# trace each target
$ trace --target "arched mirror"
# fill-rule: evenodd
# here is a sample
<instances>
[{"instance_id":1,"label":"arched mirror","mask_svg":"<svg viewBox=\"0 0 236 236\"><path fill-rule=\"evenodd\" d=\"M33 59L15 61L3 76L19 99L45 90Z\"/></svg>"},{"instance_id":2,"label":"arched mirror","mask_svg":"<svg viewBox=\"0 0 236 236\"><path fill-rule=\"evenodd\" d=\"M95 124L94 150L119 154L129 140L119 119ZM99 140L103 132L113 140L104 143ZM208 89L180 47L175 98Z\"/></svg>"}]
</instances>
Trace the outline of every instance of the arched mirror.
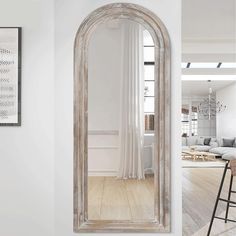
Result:
<instances>
[{"instance_id":1,"label":"arched mirror","mask_svg":"<svg viewBox=\"0 0 236 236\"><path fill-rule=\"evenodd\" d=\"M168 232L170 228L170 45L167 31L158 17L148 10L138 5L121 3L117 3L104 6L94 11L83 21L76 35L74 53L74 232Z\"/></svg>"}]
</instances>

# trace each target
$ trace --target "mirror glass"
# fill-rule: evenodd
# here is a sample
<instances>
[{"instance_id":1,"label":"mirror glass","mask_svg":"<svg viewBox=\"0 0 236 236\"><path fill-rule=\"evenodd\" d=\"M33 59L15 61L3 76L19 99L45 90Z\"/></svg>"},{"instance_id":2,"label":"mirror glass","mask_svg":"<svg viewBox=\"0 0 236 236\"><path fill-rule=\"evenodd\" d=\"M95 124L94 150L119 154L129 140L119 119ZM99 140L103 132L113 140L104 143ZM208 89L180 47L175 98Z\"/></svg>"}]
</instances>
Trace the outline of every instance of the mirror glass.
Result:
<instances>
[{"instance_id":1,"label":"mirror glass","mask_svg":"<svg viewBox=\"0 0 236 236\"><path fill-rule=\"evenodd\" d=\"M153 162L155 138L154 131L155 107L154 103L155 97L154 65L155 51L153 40L149 32L138 23L127 19L116 19L102 24L94 31L89 41L88 56L88 220L121 220L142 221L154 219L154 169Z\"/></svg>"}]
</instances>

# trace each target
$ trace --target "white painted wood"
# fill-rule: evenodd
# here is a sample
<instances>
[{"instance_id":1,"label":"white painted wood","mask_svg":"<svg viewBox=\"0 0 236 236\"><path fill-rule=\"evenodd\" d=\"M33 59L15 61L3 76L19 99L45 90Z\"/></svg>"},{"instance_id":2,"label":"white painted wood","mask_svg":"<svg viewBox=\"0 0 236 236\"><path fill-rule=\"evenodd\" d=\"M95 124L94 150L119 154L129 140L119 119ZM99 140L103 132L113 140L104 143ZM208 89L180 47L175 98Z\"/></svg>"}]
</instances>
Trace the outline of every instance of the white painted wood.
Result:
<instances>
[{"instance_id":1,"label":"white painted wood","mask_svg":"<svg viewBox=\"0 0 236 236\"><path fill-rule=\"evenodd\" d=\"M119 135L119 131L117 130L89 130L88 133L88 135Z\"/></svg>"},{"instance_id":2,"label":"white painted wood","mask_svg":"<svg viewBox=\"0 0 236 236\"><path fill-rule=\"evenodd\" d=\"M116 146L88 146L88 149L117 149L120 147ZM144 148L152 148L152 145L146 145L148 146L144 146Z\"/></svg>"},{"instance_id":3,"label":"white painted wood","mask_svg":"<svg viewBox=\"0 0 236 236\"><path fill-rule=\"evenodd\" d=\"M115 176L116 178L117 174L117 170L98 170L100 171L96 170L89 170L88 172L88 176L99 176L103 177L108 176Z\"/></svg>"},{"instance_id":4,"label":"white painted wood","mask_svg":"<svg viewBox=\"0 0 236 236\"><path fill-rule=\"evenodd\" d=\"M88 149L117 149L120 147L116 146L89 146Z\"/></svg>"}]
</instances>

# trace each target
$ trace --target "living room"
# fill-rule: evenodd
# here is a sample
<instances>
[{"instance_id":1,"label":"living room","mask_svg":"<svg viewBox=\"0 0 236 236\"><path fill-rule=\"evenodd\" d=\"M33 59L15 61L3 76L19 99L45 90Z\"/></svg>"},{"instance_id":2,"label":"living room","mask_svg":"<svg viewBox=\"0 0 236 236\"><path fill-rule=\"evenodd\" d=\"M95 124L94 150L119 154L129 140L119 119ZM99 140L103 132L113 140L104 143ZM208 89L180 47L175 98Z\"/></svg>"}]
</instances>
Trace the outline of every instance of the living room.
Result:
<instances>
[{"instance_id":1,"label":"living room","mask_svg":"<svg viewBox=\"0 0 236 236\"><path fill-rule=\"evenodd\" d=\"M183 201L183 235L206 235L209 228L209 224L212 214L221 178L225 165L226 161L234 158L236 154L236 142L235 135L236 131L235 127L236 113L235 101L236 97L236 82L234 79L226 80L201 80L201 74L198 80L182 80L182 145ZM212 233L222 233L218 235L227 235L222 232L226 232L230 235L234 235L236 229L234 223L225 223L218 220L213 226ZM226 173L226 178L221 195L228 197L230 179L230 175ZM216 213L217 217L221 216L225 217L227 205L220 203ZM230 207L229 214L230 218L235 218L235 210ZM235 199L235 196L231 196L231 200Z\"/></svg>"},{"instance_id":2,"label":"living room","mask_svg":"<svg viewBox=\"0 0 236 236\"><path fill-rule=\"evenodd\" d=\"M196 4L193 10L190 2L185 1L183 6L182 29L182 92L181 124L182 128L181 134L182 138L182 176L183 210L183 235L187 236L190 235L203 236L211 234L214 235L235 235L236 231L235 224L226 220L220 220L215 218L230 218L234 220L236 213L233 207L227 208L227 204L219 200L219 191L221 188L221 195L229 200L230 175L226 172L224 184L222 184L225 163L236 155L236 128L235 124L236 118L236 108L235 104L236 96L236 74L235 51L235 33L231 30L234 26L234 14L230 14L230 10L234 9L228 5L218 2L211 8L211 12L206 10L210 8L203 8ZM231 201L235 200L235 194L232 194Z\"/></svg>"},{"instance_id":3,"label":"living room","mask_svg":"<svg viewBox=\"0 0 236 236\"><path fill-rule=\"evenodd\" d=\"M182 81L183 92L182 103L183 101L182 110L182 136L183 156L185 151L187 156L189 147L193 151L199 152L199 155L193 156L195 160L200 158L204 160L204 157L214 157L226 155L236 151L235 147L235 129L234 125L236 110L234 103L236 97L235 92L236 82L233 80L209 80L207 81L198 79L198 81L194 80L192 81L186 80ZM210 165L205 162L205 166Z\"/></svg>"},{"instance_id":4,"label":"living room","mask_svg":"<svg viewBox=\"0 0 236 236\"><path fill-rule=\"evenodd\" d=\"M1 131L0 140L1 154L0 177L1 194L0 209L0 236L58 236L101 235L105 232L109 235L132 235L206 236L214 210L214 206L226 162L222 160L222 155L208 151L214 148L235 149L221 146L232 145L235 134L235 112L230 111L234 106L236 47L236 20L235 0L161 0L157 1L133 0L0 0L1 11L0 18L0 110ZM214 220L211 235L236 235L235 223ZM206 112L204 99L209 99L209 95L223 106L220 112L211 112L206 119L198 111ZM215 217L225 217L227 206L219 203ZM227 172L223 193L228 199L230 176ZM230 207L229 218L235 219L235 210ZM182 161L182 144L188 152ZM205 154L195 154L200 146L204 148ZM147 32L150 37L140 37L140 32ZM181 123L181 110L184 117Z\"/></svg>"}]
</instances>

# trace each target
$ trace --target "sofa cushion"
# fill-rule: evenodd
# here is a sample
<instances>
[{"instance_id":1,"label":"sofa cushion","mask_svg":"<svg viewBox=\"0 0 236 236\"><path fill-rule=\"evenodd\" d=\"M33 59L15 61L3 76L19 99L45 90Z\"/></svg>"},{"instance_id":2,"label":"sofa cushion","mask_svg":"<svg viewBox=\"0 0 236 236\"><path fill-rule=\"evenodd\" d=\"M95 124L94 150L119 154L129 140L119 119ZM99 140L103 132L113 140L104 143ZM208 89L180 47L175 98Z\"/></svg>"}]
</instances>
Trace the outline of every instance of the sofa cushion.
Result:
<instances>
[{"instance_id":1,"label":"sofa cushion","mask_svg":"<svg viewBox=\"0 0 236 236\"><path fill-rule=\"evenodd\" d=\"M194 146L196 151L208 152L212 147L209 145L198 145Z\"/></svg>"},{"instance_id":2,"label":"sofa cushion","mask_svg":"<svg viewBox=\"0 0 236 236\"><path fill-rule=\"evenodd\" d=\"M203 137L199 137L198 139L197 137L197 143L195 144L200 145L204 145L204 138Z\"/></svg>"},{"instance_id":3,"label":"sofa cushion","mask_svg":"<svg viewBox=\"0 0 236 236\"><path fill-rule=\"evenodd\" d=\"M182 138L182 146L187 146L187 138L183 137Z\"/></svg>"},{"instance_id":4,"label":"sofa cushion","mask_svg":"<svg viewBox=\"0 0 236 236\"><path fill-rule=\"evenodd\" d=\"M211 137L211 142L217 142L217 138L213 137Z\"/></svg>"},{"instance_id":5,"label":"sofa cushion","mask_svg":"<svg viewBox=\"0 0 236 236\"><path fill-rule=\"evenodd\" d=\"M218 147L218 142L217 141L213 141L211 140L210 144L211 148L215 148Z\"/></svg>"},{"instance_id":6,"label":"sofa cushion","mask_svg":"<svg viewBox=\"0 0 236 236\"><path fill-rule=\"evenodd\" d=\"M192 137L188 137L187 140L187 146L189 146L196 145L197 139L197 137L195 136L190 136Z\"/></svg>"},{"instance_id":7,"label":"sofa cushion","mask_svg":"<svg viewBox=\"0 0 236 236\"><path fill-rule=\"evenodd\" d=\"M223 155L222 158L222 159L227 160L236 160L236 150L235 152L231 151L233 152L229 152Z\"/></svg>"},{"instance_id":8,"label":"sofa cushion","mask_svg":"<svg viewBox=\"0 0 236 236\"><path fill-rule=\"evenodd\" d=\"M232 147L215 147L217 148L212 148L208 151L215 154L219 154L221 156L227 153L231 152L235 152L236 150L236 148Z\"/></svg>"},{"instance_id":9,"label":"sofa cushion","mask_svg":"<svg viewBox=\"0 0 236 236\"><path fill-rule=\"evenodd\" d=\"M212 138L205 138L204 141L204 145L208 145L209 146L211 139Z\"/></svg>"},{"instance_id":10,"label":"sofa cushion","mask_svg":"<svg viewBox=\"0 0 236 236\"><path fill-rule=\"evenodd\" d=\"M182 151L190 151L190 150L189 146L182 146Z\"/></svg>"},{"instance_id":11,"label":"sofa cushion","mask_svg":"<svg viewBox=\"0 0 236 236\"><path fill-rule=\"evenodd\" d=\"M235 142L235 139L227 139L223 138L223 145L221 146L226 147L233 147Z\"/></svg>"}]
</instances>

